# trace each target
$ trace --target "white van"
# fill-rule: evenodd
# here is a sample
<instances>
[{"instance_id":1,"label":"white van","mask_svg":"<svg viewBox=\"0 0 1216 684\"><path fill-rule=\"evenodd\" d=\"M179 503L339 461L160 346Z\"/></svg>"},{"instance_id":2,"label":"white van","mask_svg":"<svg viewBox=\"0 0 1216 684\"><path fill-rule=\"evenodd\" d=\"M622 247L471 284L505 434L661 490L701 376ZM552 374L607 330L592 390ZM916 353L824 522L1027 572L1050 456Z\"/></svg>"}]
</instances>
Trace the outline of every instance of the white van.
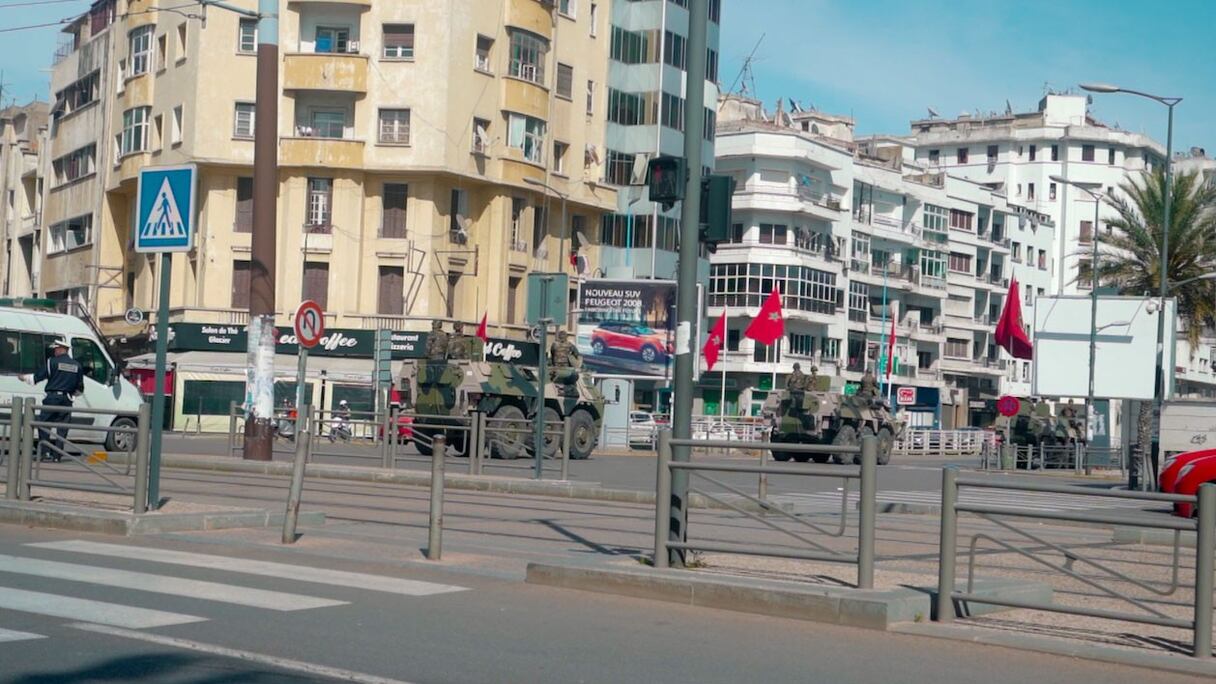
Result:
<instances>
[{"instance_id":1,"label":"white van","mask_svg":"<svg viewBox=\"0 0 1216 684\"><path fill-rule=\"evenodd\" d=\"M70 345L70 355L82 364L85 374L83 395L74 398L74 407L125 412L136 412L144 401L138 389L122 375L105 347L86 322L74 316L24 308L0 307L0 406L10 407L14 397L32 398L40 404L45 395L43 388L46 382L31 385L21 377L30 375L45 362L50 342L57 337L65 337ZM76 442L104 443L108 451L126 451L134 444L135 435L130 433L109 433L86 429L90 426L112 426L135 427L135 420L129 417L100 414L72 414L68 440Z\"/></svg>"}]
</instances>

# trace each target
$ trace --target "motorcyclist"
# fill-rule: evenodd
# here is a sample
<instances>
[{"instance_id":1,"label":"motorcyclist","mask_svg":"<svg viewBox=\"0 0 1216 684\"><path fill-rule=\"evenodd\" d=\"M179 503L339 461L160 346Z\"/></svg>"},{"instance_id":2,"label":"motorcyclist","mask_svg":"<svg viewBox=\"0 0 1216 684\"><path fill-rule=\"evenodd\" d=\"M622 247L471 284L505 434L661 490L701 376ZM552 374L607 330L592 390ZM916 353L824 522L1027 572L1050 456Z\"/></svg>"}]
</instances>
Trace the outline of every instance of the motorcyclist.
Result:
<instances>
[{"instance_id":1,"label":"motorcyclist","mask_svg":"<svg viewBox=\"0 0 1216 684\"><path fill-rule=\"evenodd\" d=\"M329 435L329 439L332 443L336 438L349 439L351 434L351 430L350 426L352 418L352 413L347 400L344 399L339 401L338 406L333 413L331 429Z\"/></svg>"}]
</instances>

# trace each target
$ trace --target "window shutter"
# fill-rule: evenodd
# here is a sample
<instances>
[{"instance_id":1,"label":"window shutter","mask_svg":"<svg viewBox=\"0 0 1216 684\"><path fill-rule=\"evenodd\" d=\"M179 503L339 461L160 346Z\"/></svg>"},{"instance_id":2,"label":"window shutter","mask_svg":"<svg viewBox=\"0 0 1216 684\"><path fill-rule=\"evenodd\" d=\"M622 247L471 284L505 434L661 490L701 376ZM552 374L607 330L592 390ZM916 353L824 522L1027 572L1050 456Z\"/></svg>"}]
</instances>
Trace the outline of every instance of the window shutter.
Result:
<instances>
[{"instance_id":1,"label":"window shutter","mask_svg":"<svg viewBox=\"0 0 1216 684\"><path fill-rule=\"evenodd\" d=\"M236 198L236 208L234 226L234 232L248 233L252 231L253 215L253 177L239 177L237 181Z\"/></svg>"},{"instance_id":2,"label":"window shutter","mask_svg":"<svg viewBox=\"0 0 1216 684\"><path fill-rule=\"evenodd\" d=\"M379 266L378 293L378 313L386 315L401 315L404 310L403 288L404 284L404 273L402 267Z\"/></svg>"},{"instance_id":3,"label":"window shutter","mask_svg":"<svg viewBox=\"0 0 1216 684\"><path fill-rule=\"evenodd\" d=\"M306 262L303 281L303 298L312 300L318 303L324 311L328 308L328 264L316 262Z\"/></svg>"},{"instance_id":4,"label":"window shutter","mask_svg":"<svg viewBox=\"0 0 1216 684\"><path fill-rule=\"evenodd\" d=\"M404 184L385 183L383 187L382 202L382 216L381 237L401 239L406 237L406 212L408 192L408 186Z\"/></svg>"},{"instance_id":5,"label":"window shutter","mask_svg":"<svg viewBox=\"0 0 1216 684\"><path fill-rule=\"evenodd\" d=\"M247 309L250 304L250 262L246 261L233 261L233 271L231 301L231 307L234 309Z\"/></svg>"}]
</instances>

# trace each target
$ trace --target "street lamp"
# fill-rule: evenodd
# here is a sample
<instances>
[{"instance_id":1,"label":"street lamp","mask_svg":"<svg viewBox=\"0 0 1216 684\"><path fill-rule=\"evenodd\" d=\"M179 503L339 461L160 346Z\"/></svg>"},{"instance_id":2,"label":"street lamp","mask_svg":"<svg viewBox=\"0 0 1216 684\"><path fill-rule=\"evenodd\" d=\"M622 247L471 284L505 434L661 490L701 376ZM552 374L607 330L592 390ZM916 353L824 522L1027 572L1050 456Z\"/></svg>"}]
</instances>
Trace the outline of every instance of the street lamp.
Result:
<instances>
[{"instance_id":1,"label":"street lamp","mask_svg":"<svg viewBox=\"0 0 1216 684\"><path fill-rule=\"evenodd\" d=\"M1091 323L1089 343L1088 388L1087 399L1087 431L1092 428L1095 414L1094 406L1096 353L1098 289L1099 231L1099 212L1104 194L1090 189L1084 185L1059 175L1051 175L1050 180L1062 184L1072 186L1087 193L1094 201L1095 205L1094 219L1091 231L1092 252L1091 261Z\"/></svg>"},{"instance_id":2,"label":"street lamp","mask_svg":"<svg viewBox=\"0 0 1216 684\"><path fill-rule=\"evenodd\" d=\"M556 195L561 199L562 227L559 257L559 263L563 264L561 269L564 273L566 269L562 260L567 259L565 246L569 229L566 214L568 195L553 188L540 179L532 177L528 177L524 179L525 183L541 188Z\"/></svg>"},{"instance_id":3,"label":"street lamp","mask_svg":"<svg viewBox=\"0 0 1216 684\"><path fill-rule=\"evenodd\" d=\"M1173 118L1174 108L1183 99L1179 97L1166 97L1104 83L1083 83L1079 86L1086 91L1098 93L1124 93L1138 96L1153 100L1166 106L1168 110L1167 137L1165 168L1165 178L1162 238L1160 257L1160 296L1164 311L1164 301L1168 288L1167 280L1168 264L1168 237L1171 224L1172 146ZM1156 385L1154 395L1154 410L1158 420L1166 389L1166 378L1164 368L1164 314L1158 320L1156 367ZM1138 489L1138 471L1129 473L1129 489ZM1155 471L1159 446L1153 446L1152 451L1152 459Z\"/></svg>"}]
</instances>

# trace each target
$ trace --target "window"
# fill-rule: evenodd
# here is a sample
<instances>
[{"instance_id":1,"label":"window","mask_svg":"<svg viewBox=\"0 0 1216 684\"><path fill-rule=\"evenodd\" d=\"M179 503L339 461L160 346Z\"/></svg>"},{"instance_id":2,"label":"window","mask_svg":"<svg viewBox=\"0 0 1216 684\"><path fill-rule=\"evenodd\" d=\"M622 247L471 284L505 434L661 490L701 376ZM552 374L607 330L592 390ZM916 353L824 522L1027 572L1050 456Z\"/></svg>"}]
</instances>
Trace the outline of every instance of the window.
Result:
<instances>
[{"instance_id":1,"label":"window","mask_svg":"<svg viewBox=\"0 0 1216 684\"><path fill-rule=\"evenodd\" d=\"M681 70L686 70L686 59L687 39L681 35L673 33L670 31L664 31L664 50L663 54L665 63Z\"/></svg>"},{"instance_id":2,"label":"window","mask_svg":"<svg viewBox=\"0 0 1216 684\"><path fill-rule=\"evenodd\" d=\"M449 197L449 240L461 242L467 240L468 234L466 226L468 211L468 192L458 188L452 188Z\"/></svg>"},{"instance_id":3,"label":"window","mask_svg":"<svg viewBox=\"0 0 1216 684\"><path fill-rule=\"evenodd\" d=\"M1034 294L1032 285L1027 284L1025 287L1024 303L1028 305L1033 303L1033 298Z\"/></svg>"},{"instance_id":4,"label":"window","mask_svg":"<svg viewBox=\"0 0 1216 684\"><path fill-rule=\"evenodd\" d=\"M815 343L815 336L804 334L789 334L787 337L787 345L788 353L811 357L814 353Z\"/></svg>"},{"instance_id":5,"label":"window","mask_svg":"<svg viewBox=\"0 0 1216 684\"><path fill-rule=\"evenodd\" d=\"M518 114L510 113L508 119L508 146L522 151L524 159L533 163L544 164L543 150L546 124L542 120Z\"/></svg>"},{"instance_id":6,"label":"window","mask_svg":"<svg viewBox=\"0 0 1216 684\"><path fill-rule=\"evenodd\" d=\"M1051 161L1056 162L1054 161L1059 161L1059 147L1056 143L1051 146Z\"/></svg>"},{"instance_id":7,"label":"window","mask_svg":"<svg viewBox=\"0 0 1216 684\"><path fill-rule=\"evenodd\" d=\"M488 154L490 141L488 130L490 126L490 121L483 119L474 118L472 130L472 145L471 149L474 154Z\"/></svg>"},{"instance_id":8,"label":"window","mask_svg":"<svg viewBox=\"0 0 1216 684\"><path fill-rule=\"evenodd\" d=\"M491 52L494 41L492 38L482 35L476 36L475 59L475 68L480 71L491 72Z\"/></svg>"},{"instance_id":9,"label":"window","mask_svg":"<svg viewBox=\"0 0 1216 684\"><path fill-rule=\"evenodd\" d=\"M925 230L932 232L946 233L950 219L949 213L945 208L930 204L926 204L924 210L922 218Z\"/></svg>"},{"instance_id":10,"label":"window","mask_svg":"<svg viewBox=\"0 0 1216 684\"><path fill-rule=\"evenodd\" d=\"M325 138L344 138L347 115L345 111L327 110L314 110L311 114L311 131L309 131L313 136Z\"/></svg>"},{"instance_id":11,"label":"window","mask_svg":"<svg viewBox=\"0 0 1216 684\"><path fill-rule=\"evenodd\" d=\"M970 358L970 341L963 339L947 338L943 353L945 357L958 358Z\"/></svg>"},{"instance_id":12,"label":"window","mask_svg":"<svg viewBox=\"0 0 1216 684\"><path fill-rule=\"evenodd\" d=\"M555 174L565 175L565 156L570 146L566 143L555 141L553 155L553 170Z\"/></svg>"},{"instance_id":13,"label":"window","mask_svg":"<svg viewBox=\"0 0 1216 684\"><path fill-rule=\"evenodd\" d=\"M957 230L972 231L974 214L956 209L950 209L950 227Z\"/></svg>"},{"instance_id":14,"label":"window","mask_svg":"<svg viewBox=\"0 0 1216 684\"><path fill-rule=\"evenodd\" d=\"M448 275L447 281L446 304L446 313L447 317L451 318L455 317L460 287L460 282L462 274L458 272L453 272Z\"/></svg>"},{"instance_id":15,"label":"window","mask_svg":"<svg viewBox=\"0 0 1216 684\"><path fill-rule=\"evenodd\" d=\"M233 136L237 138L253 138L255 130L255 104L246 102L238 102L235 106L234 129Z\"/></svg>"},{"instance_id":16,"label":"window","mask_svg":"<svg viewBox=\"0 0 1216 684\"><path fill-rule=\"evenodd\" d=\"M662 94L662 105L660 109L660 123L664 126L682 132L684 129L684 114L685 100L676 95L673 95L664 91Z\"/></svg>"},{"instance_id":17,"label":"window","mask_svg":"<svg viewBox=\"0 0 1216 684\"><path fill-rule=\"evenodd\" d=\"M987 148L987 162L990 164L994 164L998 162L999 147L996 145L989 145Z\"/></svg>"},{"instance_id":18,"label":"window","mask_svg":"<svg viewBox=\"0 0 1216 684\"><path fill-rule=\"evenodd\" d=\"M64 89L56 93L56 105L57 110L54 114L61 118L70 114L96 101L100 94L100 71L95 71L79 79Z\"/></svg>"},{"instance_id":19,"label":"window","mask_svg":"<svg viewBox=\"0 0 1216 684\"><path fill-rule=\"evenodd\" d=\"M703 139L709 141L713 141L715 137L716 127L716 111L707 107L703 108Z\"/></svg>"},{"instance_id":20,"label":"window","mask_svg":"<svg viewBox=\"0 0 1216 684\"><path fill-rule=\"evenodd\" d=\"M231 309L248 309L250 305L250 262L246 260L235 260L233 264L233 272L231 294Z\"/></svg>"},{"instance_id":21,"label":"window","mask_svg":"<svg viewBox=\"0 0 1216 684\"><path fill-rule=\"evenodd\" d=\"M383 24L383 58L388 59L414 59L414 24Z\"/></svg>"},{"instance_id":22,"label":"window","mask_svg":"<svg viewBox=\"0 0 1216 684\"><path fill-rule=\"evenodd\" d=\"M595 111L595 83L592 79L587 81L586 104L586 114L593 115Z\"/></svg>"},{"instance_id":23,"label":"window","mask_svg":"<svg viewBox=\"0 0 1216 684\"><path fill-rule=\"evenodd\" d=\"M167 66L167 34L162 34L157 41L157 58L156 62L158 71L164 70Z\"/></svg>"},{"instance_id":24,"label":"window","mask_svg":"<svg viewBox=\"0 0 1216 684\"><path fill-rule=\"evenodd\" d=\"M522 198L514 197L512 200L512 207L510 223L510 231L511 249L515 251L527 251L527 245L522 240L522 229L523 214L527 206L526 201Z\"/></svg>"},{"instance_id":25,"label":"window","mask_svg":"<svg viewBox=\"0 0 1216 684\"><path fill-rule=\"evenodd\" d=\"M181 143L183 139L183 105L174 106L173 113L173 117L171 134L172 143L176 145Z\"/></svg>"},{"instance_id":26,"label":"window","mask_svg":"<svg viewBox=\"0 0 1216 684\"><path fill-rule=\"evenodd\" d=\"M1057 183L1053 182L1049 184L1049 200L1054 202L1057 198Z\"/></svg>"},{"instance_id":27,"label":"window","mask_svg":"<svg viewBox=\"0 0 1216 684\"><path fill-rule=\"evenodd\" d=\"M940 163L940 150L936 149L930 149L928 153L928 158L930 164L936 165Z\"/></svg>"},{"instance_id":28,"label":"window","mask_svg":"<svg viewBox=\"0 0 1216 684\"><path fill-rule=\"evenodd\" d=\"M949 255L948 267L950 271L969 274L974 274L972 267L972 256L964 254L952 252Z\"/></svg>"},{"instance_id":29,"label":"window","mask_svg":"<svg viewBox=\"0 0 1216 684\"><path fill-rule=\"evenodd\" d=\"M406 145L410 143L410 109L380 109L379 114L379 142L385 144L397 144Z\"/></svg>"},{"instance_id":30,"label":"window","mask_svg":"<svg viewBox=\"0 0 1216 684\"><path fill-rule=\"evenodd\" d=\"M849 287L848 305L849 305L848 317L850 321L866 323L869 312L869 285L863 282L851 281Z\"/></svg>"},{"instance_id":31,"label":"window","mask_svg":"<svg viewBox=\"0 0 1216 684\"><path fill-rule=\"evenodd\" d=\"M1029 147L1029 161L1036 161L1037 151L1037 145L1031 144Z\"/></svg>"},{"instance_id":32,"label":"window","mask_svg":"<svg viewBox=\"0 0 1216 684\"><path fill-rule=\"evenodd\" d=\"M149 69L149 62L151 54L154 26L146 25L132 30L129 35L129 46L128 59L129 71L128 76L135 76L146 73Z\"/></svg>"},{"instance_id":33,"label":"window","mask_svg":"<svg viewBox=\"0 0 1216 684\"><path fill-rule=\"evenodd\" d=\"M253 178L249 176L237 177L234 225L234 232L245 233L252 233L253 217Z\"/></svg>"},{"instance_id":34,"label":"window","mask_svg":"<svg viewBox=\"0 0 1216 684\"><path fill-rule=\"evenodd\" d=\"M542 206L533 206L532 215L533 222L532 231L532 245L534 250L538 250L543 243L548 231L548 218L546 209Z\"/></svg>"},{"instance_id":35,"label":"window","mask_svg":"<svg viewBox=\"0 0 1216 684\"><path fill-rule=\"evenodd\" d=\"M325 27L317 26L315 34L314 53L346 53L349 49L350 29L343 27Z\"/></svg>"},{"instance_id":36,"label":"window","mask_svg":"<svg viewBox=\"0 0 1216 684\"><path fill-rule=\"evenodd\" d=\"M92 223L92 214L85 214L50 225L50 244L48 250L51 254L68 251L92 244L93 240Z\"/></svg>"},{"instance_id":37,"label":"window","mask_svg":"<svg viewBox=\"0 0 1216 684\"><path fill-rule=\"evenodd\" d=\"M538 84L543 85L545 64L548 47L548 43L545 39L527 32L511 29L509 31L511 52L510 57L509 75Z\"/></svg>"},{"instance_id":38,"label":"window","mask_svg":"<svg viewBox=\"0 0 1216 684\"><path fill-rule=\"evenodd\" d=\"M1016 189L1015 196L1020 197L1022 193L1022 185L1023 184L1020 183L1016 184Z\"/></svg>"},{"instance_id":39,"label":"window","mask_svg":"<svg viewBox=\"0 0 1216 684\"><path fill-rule=\"evenodd\" d=\"M1021 244L1015 241L1011 243L1011 257L1014 262L1018 263L1022 263Z\"/></svg>"},{"instance_id":40,"label":"window","mask_svg":"<svg viewBox=\"0 0 1216 684\"><path fill-rule=\"evenodd\" d=\"M567 99L572 99L573 75L573 67L569 65L558 63L557 69L556 94L560 97Z\"/></svg>"},{"instance_id":41,"label":"window","mask_svg":"<svg viewBox=\"0 0 1216 684\"><path fill-rule=\"evenodd\" d=\"M650 39L651 34L643 31L636 32L627 30L614 25L612 29L610 49L611 59L626 64L640 64L652 61L653 56L649 53L652 47Z\"/></svg>"},{"instance_id":42,"label":"window","mask_svg":"<svg viewBox=\"0 0 1216 684\"><path fill-rule=\"evenodd\" d=\"M308 191L307 222L309 226L329 228L332 214L332 200L333 180L329 178L309 178L307 182Z\"/></svg>"},{"instance_id":43,"label":"window","mask_svg":"<svg viewBox=\"0 0 1216 684\"><path fill-rule=\"evenodd\" d=\"M1038 268L1043 269L1047 269L1046 256L1046 251L1039 249L1038 252ZM1029 255L1028 260L1029 262Z\"/></svg>"},{"instance_id":44,"label":"window","mask_svg":"<svg viewBox=\"0 0 1216 684\"><path fill-rule=\"evenodd\" d=\"M589 20L589 35L593 38L597 37L598 31L598 5L595 1L590 3Z\"/></svg>"},{"instance_id":45,"label":"window","mask_svg":"<svg viewBox=\"0 0 1216 684\"><path fill-rule=\"evenodd\" d=\"M632 170L635 158L634 154L623 153L609 150L605 167L605 180L608 184L626 186L630 184L632 177Z\"/></svg>"},{"instance_id":46,"label":"window","mask_svg":"<svg viewBox=\"0 0 1216 684\"><path fill-rule=\"evenodd\" d=\"M643 125L654 123L651 112L658 107L653 106L653 94L629 93L610 88L608 92L608 121L624 125Z\"/></svg>"},{"instance_id":47,"label":"window","mask_svg":"<svg viewBox=\"0 0 1216 684\"><path fill-rule=\"evenodd\" d=\"M513 324L517 323L517 303L519 295L519 290L522 278L508 278L508 285L507 310L506 314L507 318L506 323Z\"/></svg>"},{"instance_id":48,"label":"window","mask_svg":"<svg viewBox=\"0 0 1216 684\"><path fill-rule=\"evenodd\" d=\"M1080 242L1086 244L1092 242L1094 234L1094 229L1093 222L1089 220L1084 220L1080 222Z\"/></svg>"},{"instance_id":49,"label":"window","mask_svg":"<svg viewBox=\"0 0 1216 684\"><path fill-rule=\"evenodd\" d=\"M109 361L96 342L87 338L79 337L73 337L71 341L71 356L80 363L86 376L95 381L102 384L108 384L113 369Z\"/></svg>"},{"instance_id":50,"label":"window","mask_svg":"<svg viewBox=\"0 0 1216 684\"><path fill-rule=\"evenodd\" d=\"M153 119L153 123L151 147L154 151L159 151L163 148L164 119L163 114L156 114Z\"/></svg>"},{"instance_id":51,"label":"window","mask_svg":"<svg viewBox=\"0 0 1216 684\"><path fill-rule=\"evenodd\" d=\"M250 18L242 18L239 20L238 35L238 44L237 49L238 53L247 54L257 53L257 20Z\"/></svg>"},{"instance_id":52,"label":"window","mask_svg":"<svg viewBox=\"0 0 1216 684\"><path fill-rule=\"evenodd\" d=\"M833 315L837 312L837 302L843 299L836 281L836 274L804 266L751 263L716 263L710 265L709 305L713 307L730 306L759 307L775 286L783 292L783 306L788 309Z\"/></svg>"},{"instance_id":53,"label":"window","mask_svg":"<svg viewBox=\"0 0 1216 684\"><path fill-rule=\"evenodd\" d=\"M53 161L53 167L56 185L60 185L71 182L95 173L96 169L96 145L89 145L76 150Z\"/></svg>"},{"instance_id":54,"label":"window","mask_svg":"<svg viewBox=\"0 0 1216 684\"><path fill-rule=\"evenodd\" d=\"M957 149L957 163L961 165L963 164L967 164L969 160L969 148L962 147Z\"/></svg>"},{"instance_id":55,"label":"window","mask_svg":"<svg viewBox=\"0 0 1216 684\"><path fill-rule=\"evenodd\" d=\"M1095 145L1082 145L1082 161L1093 162L1095 159Z\"/></svg>"},{"instance_id":56,"label":"window","mask_svg":"<svg viewBox=\"0 0 1216 684\"><path fill-rule=\"evenodd\" d=\"M558 12L572 18L576 17L577 4L577 0L558 0Z\"/></svg>"},{"instance_id":57,"label":"window","mask_svg":"<svg viewBox=\"0 0 1216 684\"><path fill-rule=\"evenodd\" d=\"M183 23L178 25L177 30L177 41L175 46L176 60L179 64L187 58L187 39L188 23Z\"/></svg>"},{"instance_id":58,"label":"window","mask_svg":"<svg viewBox=\"0 0 1216 684\"><path fill-rule=\"evenodd\" d=\"M1108 149L1108 165L1113 166L1116 164L1116 151L1113 147Z\"/></svg>"},{"instance_id":59,"label":"window","mask_svg":"<svg viewBox=\"0 0 1216 684\"><path fill-rule=\"evenodd\" d=\"M328 286L329 264L321 262L306 262L304 265L302 295L303 299L315 301L324 310L328 309Z\"/></svg>"},{"instance_id":60,"label":"window","mask_svg":"<svg viewBox=\"0 0 1216 684\"><path fill-rule=\"evenodd\" d=\"M760 238L759 240L761 244L772 244L783 245L787 244L787 225L761 223L759 226L760 230Z\"/></svg>"},{"instance_id":61,"label":"window","mask_svg":"<svg viewBox=\"0 0 1216 684\"><path fill-rule=\"evenodd\" d=\"M710 82L717 83L718 79L718 55L716 51L712 49L707 49L706 73L706 77Z\"/></svg>"},{"instance_id":62,"label":"window","mask_svg":"<svg viewBox=\"0 0 1216 684\"><path fill-rule=\"evenodd\" d=\"M136 107L125 111L123 115L123 129L120 135L119 154L123 156L136 152L144 151L147 147L150 107Z\"/></svg>"},{"instance_id":63,"label":"window","mask_svg":"<svg viewBox=\"0 0 1216 684\"><path fill-rule=\"evenodd\" d=\"M404 268L399 266L382 266L378 266L378 282L377 313L384 315L402 315L404 311Z\"/></svg>"},{"instance_id":64,"label":"window","mask_svg":"<svg viewBox=\"0 0 1216 684\"><path fill-rule=\"evenodd\" d=\"M1027 183L1027 200L1031 201L1035 200L1035 183Z\"/></svg>"},{"instance_id":65,"label":"window","mask_svg":"<svg viewBox=\"0 0 1216 684\"><path fill-rule=\"evenodd\" d=\"M408 192L408 185L400 183L384 183L382 190L382 218L380 232L380 237L394 239L406 239Z\"/></svg>"}]
</instances>

